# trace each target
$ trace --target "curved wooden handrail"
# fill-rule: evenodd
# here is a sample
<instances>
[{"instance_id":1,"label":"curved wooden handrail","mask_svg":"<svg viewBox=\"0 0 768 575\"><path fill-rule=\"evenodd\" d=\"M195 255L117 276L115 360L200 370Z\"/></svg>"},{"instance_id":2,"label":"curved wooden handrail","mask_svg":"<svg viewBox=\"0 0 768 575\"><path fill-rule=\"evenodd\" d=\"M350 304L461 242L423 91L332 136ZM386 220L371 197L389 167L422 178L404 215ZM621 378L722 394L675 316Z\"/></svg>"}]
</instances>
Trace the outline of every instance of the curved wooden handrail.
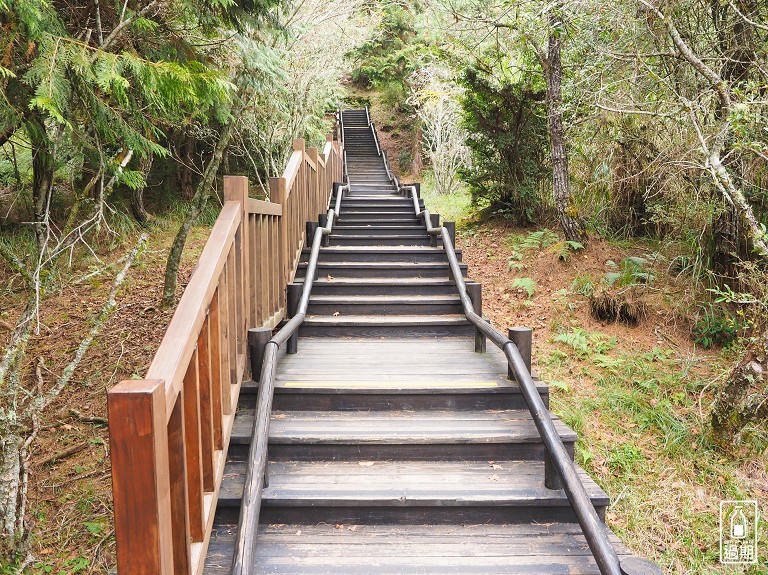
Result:
<instances>
[{"instance_id":1,"label":"curved wooden handrail","mask_svg":"<svg viewBox=\"0 0 768 575\"><path fill-rule=\"evenodd\" d=\"M410 192L416 216L423 220L428 234L440 236L460 298L465 316L473 325L503 351L514 376L522 392L535 425L544 444L548 457L557 473L602 575L623 575L618 556L576 470L575 466L554 426L551 416L539 393L526 364L514 342L495 329L476 312L466 286L449 232L445 227L432 225L429 211L420 209L418 193L415 186L405 186Z\"/></svg>"},{"instance_id":2,"label":"curved wooden handrail","mask_svg":"<svg viewBox=\"0 0 768 575\"><path fill-rule=\"evenodd\" d=\"M295 334L305 319L318 264L319 252L324 236L331 233L336 215L340 214L342 194L349 186L339 186L334 207L328 210L326 226L317 228L314 233L309 260L301 296L296 314L267 342L259 381L260 385L250 446L241 506L241 512L235 544L232 568L232 575L252 575L255 564L254 558L262 495L267 469L267 451L269 435L269 425L273 399L278 350Z\"/></svg>"}]
</instances>

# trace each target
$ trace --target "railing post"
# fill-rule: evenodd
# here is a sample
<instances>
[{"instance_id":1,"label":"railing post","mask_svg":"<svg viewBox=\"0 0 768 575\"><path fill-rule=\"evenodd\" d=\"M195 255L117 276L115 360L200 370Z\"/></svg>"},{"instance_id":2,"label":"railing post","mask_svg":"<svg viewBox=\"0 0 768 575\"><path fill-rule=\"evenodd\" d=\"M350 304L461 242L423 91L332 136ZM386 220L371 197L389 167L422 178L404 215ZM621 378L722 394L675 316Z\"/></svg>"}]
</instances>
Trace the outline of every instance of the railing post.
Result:
<instances>
[{"instance_id":1,"label":"railing post","mask_svg":"<svg viewBox=\"0 0 768 575\"><path fill-rule=\"evenodd\" d=\"M305 245L308 248L312 245L309 243L314 236L315 232L319 226L319 221L306 221L306 236L307 240Z\"/></svg>"},{"instance_id":2,"label":"railing post","mask_svg":"<svg viewBox=\"0 0 768 575\"><path fill-rule=\"evenodd\" d=\"M321 172L320 168L318 148L314 147L307 148L307 154L311 161L314 162L316 167L313 180L312 188L308 190L309 194L309 199L308 214L318 212L322 209L320 197L322 186L320 180ZM307 244L311 241L309 237L307 237Z\"/></svg>"},{"instance_id":3,"label":"railing post","mask_svg":"<svg viewBox=\"0 0 768 575\"><path fill-rule=\"evenodd\" d=\"M248 332L248 342L251 371L251 376L253 381L258 381L260 380L266 344L269 342L272 336L272 329L268 328L251 328Z\"/></svg>"},{"instance_id":4,"label":"railing post","mask_svg":"<svg viewBox=\"0 0 768 575\"><path fill-rule=\"evenodd\" d=\"M508 329L508 338L516 345L529 373L531 372L532 337L532 329L524 327L516 327ZM508 373L510 380L515 378L510 366L508 369Z\"/></svg>"},{"instance_id":5,"label":"railing post","mask_svg":"<svg viewBox=\"0 0 768 575\"><path fill-rule=\"evenodd\" d=\"M447 230L451 240L451 244L455 250L456 244L456 226L455 222L449 221L444 221L443 225Z\"/></svg>"},{"instance_id":6,"label":"railing post","mask_svg":"<svg viewBox=\"0 0 768 575\"><path fill-rule=\"evenodd\" d=\"M279 258L279 271L280 269L279 286L286 285L289 275L289 254L288 231L290 215L288 212L286 181L282 176L278 178L270 178L270 201L282 205L282 215L280 216L278 228L278 239L277 254ZM279 290L281 300L278 305L279 308L285 305L282 290Z\"/></svg>"},{"instance_id":7,"label":"railing post","mask_svg":"<svg viewBox=\"0 0 768 575\"><path fill-rule=\"evenodd\" d=\"M440 215L436 213L430 213L430 219L432 227L436 228L440 226L439 221L440 223ZM430 234L430 247L437 247L438 238L436 234Z\"/></svg>"},{"instance_id":8,"label":"railing post","mask_svg":"<svg viewBox=\"0 0 768 575\"><path fill-rule=\"evenodd\" d=\"M319 227L326 227L328 224L328 217L327 213L319 213L318 216ZM330 234L324 234L322 238L321 245L323 247L329 247L330 243ZM309 243L309 239L306 241Z\"/></svg>"},{"instance_id":9,"label":"railing post","mask_svg":"<svg viewBox=\"0 0 768 575\"><path fill-rule=\"evenodd\" d=\"M122 382L108 391L108 407L110 426L110 450L112 469L115 531L118 570L123 573L170 575L174 573L172 524L171 517L168 442L165 403L165 386L162 380L131 380Z\"/></svg>"},{"instance_id":10,"label":"railing post","mask_svg":"<svg viewBox=\"0 0 768 575\"><path fill-rule=\"evenodd\" d=\"M296 315L302 294L304 284L298 283L291 283L287 285L287 317L291 318ZM288 338L286 352L289 354L296 354L298 351L298 329ZM310 281L309 277L305 276L304 282Z\"/></svg>"},{"instance_id":11,"label":"railing post","mask_svg":"<svg viewBox=\"0 0 768 575\"><path fill-rule=\"evenodd\" d=\"M474 282L466 283L467 293L471 300L473 305L473 309L476 314L482 317L482 284ZM485 353L487 348L487 343L485 334L476 328L475 331L475 342L474 351L477 353Z\"/></svg>"},{"instance_id":12,"label":"railing post","mask_svg":"<svg viewBox=\"0 0 768 575\"><path fill-rule=\"evenodd\" d=\"M236 236L235 248L236 252L238 277L236 281L240 284L240 298L236 305L241 308L240 321L241 325L237 326L237 337L240 342L239 351L244 353L246 345L246 335L250 316L252 272L250 268L250 241L248 200L249 196L248 189L248 178L244 176L223 176L223 191L225 201L235 201L240 203L242 219L239 232Z\"/></svg>"},{"instance_id":13,"label":"railing post","mask_svg":"<svg viewBox=\"0 0 768 575\"><path fill-rule=\"evenodd\" d=\"M532 338L532 328L517 327L515 328L510 328L508 332L508 337L517 347L529 373L531 372ZM562 481L548 454L545 454L545 467L544 472L545 486L550 489L563 489ZM510 379L515 378L510 367L509 372Z\"/></svg>"}]
</instances>

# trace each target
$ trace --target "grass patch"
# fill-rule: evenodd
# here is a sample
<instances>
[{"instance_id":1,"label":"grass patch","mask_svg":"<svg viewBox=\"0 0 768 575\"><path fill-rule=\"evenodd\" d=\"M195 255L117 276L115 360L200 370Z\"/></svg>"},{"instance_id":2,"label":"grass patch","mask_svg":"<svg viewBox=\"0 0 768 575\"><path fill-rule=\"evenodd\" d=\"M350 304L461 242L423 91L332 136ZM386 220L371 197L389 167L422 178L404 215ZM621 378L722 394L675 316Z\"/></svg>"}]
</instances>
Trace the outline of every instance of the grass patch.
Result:
<instances>
[{"instance_id":1,"label":"grass patch","mask_svg":"<svg viewBox=\"0 0 768 575\"><path fill-rule=\"evenodd\" d=\"M426 171L422 174L421 189L421 196L425 203L426 208L432 213L439 213L442 221L453 221L460 225L462 221L469 219L474 215L474 209L471 204L471 196L468 190L464 186L452 194L440 194L435 191L434 178L431 171Z\"/></svg>"},{"instance_id":2,"label":"grass patch","mask_svg":"<svg viewBox=\"0 0 768 575\"><path fill-rule=\"evenodd\" d=\"M554 350L542 363L543 374L547 379L560 380L576 379L576 383L552 389L552 410L580 434L575 458L610 495L612 503L608 513L609 524L629 547L645 556L653 557L668 573L713 574L765 574L765 564L754 566L724 566L719 563L719 501L727 499L762 499L759 506L765 510L764 473L754 471L755 459L745 452L738 457L725 457L708 441L708 409L701 409L713 384L710 372L674 350L659 347L646 352L623 350L604 334L577 329L551 338L562 351ZM763 521L759 540L765 541L766 529Z\"/></svg>"}]
</instances>

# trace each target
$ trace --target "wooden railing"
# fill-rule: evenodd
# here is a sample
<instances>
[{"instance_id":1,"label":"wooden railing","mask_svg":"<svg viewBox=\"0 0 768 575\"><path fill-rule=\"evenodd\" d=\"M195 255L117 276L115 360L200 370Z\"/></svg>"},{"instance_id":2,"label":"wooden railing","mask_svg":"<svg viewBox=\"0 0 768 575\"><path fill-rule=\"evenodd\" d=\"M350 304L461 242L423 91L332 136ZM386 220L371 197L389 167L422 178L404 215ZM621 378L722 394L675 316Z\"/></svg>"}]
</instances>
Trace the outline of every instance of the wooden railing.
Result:
<instances>
[{"instance_id":1,"label":"wooden railing","mask_svg":"<svg viewBox=\"0 0 768 575\"><path fill-rule=\"evenodd\" d=\"M343 147L329 135L322 156L315 147L306 150L302 140L294 141L294 151L282 177L270 180L272 202L249 199L246 177L224 177L224 205L144 379L121 382L108 392L108 403L118 572L122 575L195 575L202 574L242 380L249 376L246 356L248 327L275 327L285 316L285 286L294 276L305 240L306 221L313 221L327 208L334 182L342 179Z\"/></svg>"}]
</instances>

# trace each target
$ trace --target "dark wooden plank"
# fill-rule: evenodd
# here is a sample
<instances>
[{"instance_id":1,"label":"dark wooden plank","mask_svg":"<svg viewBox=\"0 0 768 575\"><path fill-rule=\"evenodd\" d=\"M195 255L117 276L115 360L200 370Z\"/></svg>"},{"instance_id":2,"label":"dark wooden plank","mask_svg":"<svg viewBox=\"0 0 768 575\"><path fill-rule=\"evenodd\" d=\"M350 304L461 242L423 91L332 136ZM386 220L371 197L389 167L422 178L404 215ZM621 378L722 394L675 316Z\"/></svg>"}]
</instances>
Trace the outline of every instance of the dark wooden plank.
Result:
<instances>
[{"instance_id":1,"label":"dark wooden plank","mask_svg":"<svg viewBox=\"0 0 768 575\"><path fill-rule=\"evenodd\" d=\"M343 525L338 528L334 525L263 525L259 532L260 545L256 559L260 573L296 573L315 574L370 573L409 574L414 573L511 574L534 573L540 574L574 573L599 575L579 527L573 524L527 525L523 524L483 525L438 525L432 526L410 525ZM205 573L213 575L226 572L231 554L232 530L223 525L214 535ZM617 546L623 558L628 552L613 535L612 540Z\"/></svg>"}]
</instances>

